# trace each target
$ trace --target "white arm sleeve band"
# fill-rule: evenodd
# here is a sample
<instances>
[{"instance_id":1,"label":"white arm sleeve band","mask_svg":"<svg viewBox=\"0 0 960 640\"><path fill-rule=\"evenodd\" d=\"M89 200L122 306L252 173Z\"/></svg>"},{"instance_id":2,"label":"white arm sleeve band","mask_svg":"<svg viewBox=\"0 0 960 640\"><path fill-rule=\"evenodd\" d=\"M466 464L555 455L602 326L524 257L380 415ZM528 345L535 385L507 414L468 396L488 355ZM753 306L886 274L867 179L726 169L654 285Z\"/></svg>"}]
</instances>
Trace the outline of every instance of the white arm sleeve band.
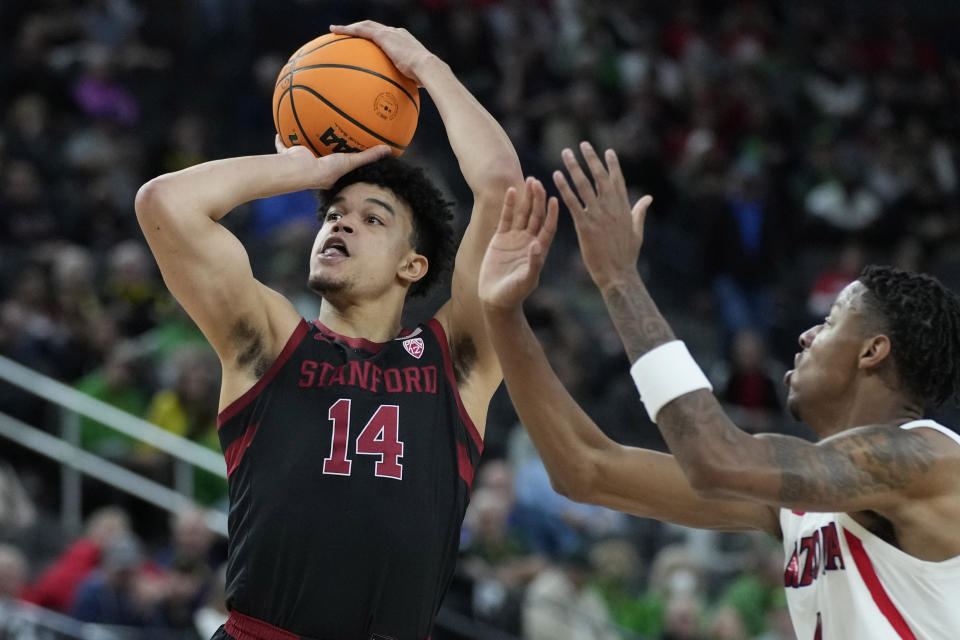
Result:
<instances>
[{"instance_id":1,"label":"white arm sleeve band","mask_svg":"<svg viewBox=\"0 0 960 640\"><path fill-rule=\"evenodd\" d=\"M689 352L683 341L675 340L659 346L644 354L632 365L630 372L650 418L655 422L660 409L669 402L684 394L701 389L712 390L712 386Z\"/></svg>"}]
</instances>

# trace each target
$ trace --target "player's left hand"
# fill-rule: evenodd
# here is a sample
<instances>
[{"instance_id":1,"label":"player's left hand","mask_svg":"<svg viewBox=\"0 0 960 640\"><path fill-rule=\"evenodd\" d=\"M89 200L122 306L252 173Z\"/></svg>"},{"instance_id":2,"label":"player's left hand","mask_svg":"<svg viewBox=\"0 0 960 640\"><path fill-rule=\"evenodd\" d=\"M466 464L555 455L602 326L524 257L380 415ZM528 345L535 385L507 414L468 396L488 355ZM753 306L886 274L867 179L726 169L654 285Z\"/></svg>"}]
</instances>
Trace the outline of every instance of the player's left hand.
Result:
<instances>
[{"instance_id":1,"label":"player's left hand","mask_svg":"<svg viewBox=\"0 0 960 640\"><path fill-rule=\"evenodd\" d=\"M390 59L399 71L422 86L418 73L422 65L434 56L425 46L404 28L390 27L371 20L366 20L348 25L330 25L330 31L338 34L355 36L365 38L372 41L379 46Z\"/></svg>"},{"instance_id":2,"label":"player's left hand","mask_svg":"<svg viewBox=\"0 0 960 640\"><path fill-rule=\"evenodd\" d=\"M561 171L554 171L553 179L574 221L584 262L596 285L601 288L635 274L640 250L643 240L643 225L652 197L648 195L641 197L631 209L624 180L616 153L609 149L605 152L606 167L588 142L581 142L580 149L593 177L592 186L571 149L564 149L561 157L573 183L572 187Z\"/></svg>"},{"instance_id":3,"label":"player's left hand","mask_svg":"<svg viewBox=\"0 0 960 640\"><path fill-rule=\"evenodd\" d=\"M378 145L358 152L340 153L332 153L319 158L315 156L311 150L301 145L284 146L279 136L275 136L275 146L277 153L289 159L298 172L304 176L303 181L307 188L320 189L328 189L343 175L365 164L377 161L391 155L390 148L385 145Z\"/></svg>"},{"instance_id":4,"label":"player's left hand","mask_svg":"<svg viewBox=\"0 0 960 640\"><path fill-rule=\"evenodd\" d=\"M558 206L556 198L547 199L543 185L535 178L527 178L522 194L512 187L507 190L498 227L489 244L480 267L478 289L480 299L485 306L504 309L519 308L525 298L536 288L549 246L556 231Z\"/></svg>"}]
</instances>

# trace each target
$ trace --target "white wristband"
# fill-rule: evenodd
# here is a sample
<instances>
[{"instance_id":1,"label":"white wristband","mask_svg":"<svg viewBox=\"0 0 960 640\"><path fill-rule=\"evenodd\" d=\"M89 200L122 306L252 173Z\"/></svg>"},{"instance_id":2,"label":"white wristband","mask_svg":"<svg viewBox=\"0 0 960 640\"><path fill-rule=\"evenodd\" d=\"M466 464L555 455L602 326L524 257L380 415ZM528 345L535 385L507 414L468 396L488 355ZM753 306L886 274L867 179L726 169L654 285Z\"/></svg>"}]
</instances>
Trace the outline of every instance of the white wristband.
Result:
<instances>
[{"instance_id":1,"label":"white wristband","mask_svg":"<svg viewBox=\"0 0 960 640\"><path fill-rule=\"evenodd\" d=\"M650 418L655 422L658 413L663 406L680 396L699 389L712 390L712 386L682 341L675 340L659 346L644 354L632 365L630 372Z\"/></svg>"}]
</instances>

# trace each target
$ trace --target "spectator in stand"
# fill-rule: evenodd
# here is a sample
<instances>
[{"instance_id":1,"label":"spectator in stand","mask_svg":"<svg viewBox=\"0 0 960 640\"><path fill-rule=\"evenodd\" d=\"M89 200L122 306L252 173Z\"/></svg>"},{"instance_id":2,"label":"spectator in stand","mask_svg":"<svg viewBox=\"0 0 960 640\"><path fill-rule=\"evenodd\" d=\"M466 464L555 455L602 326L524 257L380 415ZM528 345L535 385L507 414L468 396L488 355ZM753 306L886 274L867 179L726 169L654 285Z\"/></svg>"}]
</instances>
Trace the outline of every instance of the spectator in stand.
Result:
<instances>
[{"instance_id":1,"label":"spectator in stand","mask_svg":"<svg viewBox=\"0 0 960 640\"><path fill-rule=\"evenodd\" d=\"M204 560L191 553L183 553L176 556L161 578L161 595L156 605L156 610L162 626L174 629L186 630L194 628L196 614L202 607L212 572Z\"/></svg>"},{"instance_id":2,"label":"spectator in stand","mask_svg":"<svg viewBox=\"0 0 960 640\"><path fill-rule=\"evenodd\" d=\"M0 543L0 602L18 598L26 584L29 572L29 566L26 557L18 548L11 545Z\"/></svg>"},{"instance_id":3,"label":"spectator in stand","mask_svg":"<svg viewBox=\"0 0 960 640\"><path fill-rule=\"evenodd\" d=\"M194 623L199 636L204 639L211 637L217 629L227 621L229 613L226 606L225 586L226 578L226 569L224 564L214 574L210 587L205 595L203 605L194 613Z\"/></svg>"},{"instance_id":4,"label":"spectator in stand","mask_svg":"<svg viewBox=\"0 0 960 640\"><path fill-rule=\"evenodd\" d=\"M171 518L171 544L159 552L155 557L155 561L158 566L165 568L171 566L177 558L196 558L213 570L225 560L217 551L215 547L216 538L214 532L207 526L208 511L194 505L189 505L176 512Z\"/></svg>"},{"instance_id":5,"label":"spectator in stand","mask_svg":"<svg viewBox=\"0 0 960 640\"><path fill-rule=\"evenodd\" d=\"M634 629L645 636L671 638L693 638L698 636L689 633L698 631L705 589L703 570L689 550L679 545L670 545L662 548L654 558L649 575L648 591L638 599L638 613Z\"/></svg>"},{"instance_id":6,"label":"spectator in stand","mask_svg":"<svg viewBox=\"0 0 960 640\"><path fill-rule=\"evenodd\" d=\"M37 514L36 507L22 484L13 468L0 457L0 540L12 538L35 523Z\"/></svg>"},{"instance_id":7,"label":"spectator in stand","mask_svg":"<svg viewBox=\"0 0 960 640\"><path fill-rule=\"evenodd\" d=\"M479 468L476 475L474 490L489 489L500 497L507 508L506 530L521 543L523 547L536 554L553 558L557 558L580 545L580 535L560 518L544 509L527 503L519 503L516 498L516 479L512 468L506 460L495 459L488 461Z\"/></svg>"},{"instance_id":8,"label":"spectator in stand","mask_svg":"<svg viewBox=\"0 0 960 640\"><path fill-rule=\"evenodd\" d=\"M734 338L730 365L724 376L722 381L718 381L718 397L725 405L738 426L752 433L766 432L776 428L782 409L778 372L768 356L766 342L762 336L752 330L742 330Z\"/></svg>"},{"instance_id":9,"label":"spectator in stand","mask_svg":"<svg viewBox=\"0 0 960 640\"><path fill-rule=\"evenodd\" d=\"M883 202L863 181L863 159L861 151L851 144L843 143L836 147L833 173L824 177L807 192L804 202L810 228L808 234L822 242L837 244L856 234L867 234L883 213Z\"/></svg>"},{"instance_id":10,"label":"spectator in stand","mask_svg":"<svg viewBox=\"0 0 960 640\"><path fill-rule=\"evenodd\" d=\"M114 246L107 256L108 270L105 281L105 300L111 315L115 320L122 335L130 337L138 336L156 326L158 306L166 303L168 296L159 280L155 266L145 245L139 240L125 240Z\"/></svg>"},{"instance_id":11,"label":"spectator in stand","mask_svg":"<svg viewBox=\"0 0 960 640\"><path fill-rule=\"evenodd\" d=\"M715 203L704 214L710 216L705 226L706 268L720 313L722 353L729 354L734 336L744 330L752 330L765 337L769 336L775 320L775 299L777 294L778 268L790 251L785 239L783 206L772 201L765 176L755 169L742 168L730 174L731 188L724 201Z\"/></svg>"},{"instance_id":12,"label":"spectator in stand","mask_svg":"<svg viewBox=\"0 0 960 640\"><path fill-rule=\"evenodd\" d=\"M740 612L734 607L727 605L721 605L710 612L704 635L712 640L751 640Z\"/></svg>"},{"instance_id":13,"label":"spectator in stand","mask_svg":"<svg viewBox=\"0 0 960 640\"><path fill-rule=\"evenodd\" d=\"M78 586L69 612L71 616L81 621L102 624L140 627L145 626L163 626L156 605L162 597L162 585L156 577L141 581L138 575L143 563L139 542L129 534L114 540L104 548L100 567L81 582Z\"/></svg>"},{"instance_id":14,"label":"spectator in stand","mask_svg":"<svg viewBox=\"0 0 960 640\"><path fill-rule=\"evenodd\" d=\"M149 397L146 387L141 378L140 367L141 355L131 342L120 342L112 349L103 366L80 379L75 385L77 389L93 397L134 415L142 415L146 409ZM88 417L81 417L81 444L84 449L120 463L129 462L135 442L132 438Z\"/></svg>"},{"instance_id":15,"label":"spectator in stand","mask_svg":"<svg viewBox=\"0 0 960 640\"><path fill-rule=\"evenodd\" d=\"M522 616L524 640L615 640L621 637L615 626L601 594L591 583L592 567L583 549L568 554L557 563L540 572L529 585L524 599Z\"/></svg>"},{"instance_id":16,"label":"spectator in stand","mask_svg":"<svg viewBox=\"0 0 960 640\"><path fill-rule=\"evenodd\" d=\"M525 546L517 531L508 527L509 504L502 494L491 488L479 488L474 491L464 519L459 571L472 581L472 611L477 618L497 623L502 628L515 632L519 626L519 607L523 592L530 580L545 567L544 557L532 553Z\"/></svg>"},{"instance_id":17,"label":"spectator in stand","mask_svg":"<svg viewBox=\"0 0 960 640\"><path fill-rule=\"evenodd\" d=\"M807 297L807 311L811 318L818 321L828 315L835 299L841 290L851 282L855 280L866 263L865 253L860 243L854 242L847 242L840 249L835 262L817 275Z\"/></svg>"},{"instance_id":18,"label":"spectator in stand","mask_svg":"<svg viewBox=\"0 0 960 640\"><path fill-rule=\"evenodd\" d=\"M664 604L663 632L657 637L661 640L715 640L705 637L701 632L701 627L703 615L703 601L691 595L672 595Z\"/></svg>"},{"instance_id":19,"label":"spectator in stand","mask_svg":"<svg viewBox=\"0 0 960 640\"><path fill-rule=\"evenodd\" d=\"M208 346L200 347L184 347L173 355L168 362L170 373L170 382L155 393L144 414L147 420L175 434L203 445L217 453L221 451L217 433L217 408L216 401L219 391L219 365L215 354ZM224 479L204 470L197 469L194 473L194 499L209 506L226 497L227 487ZM168 458L158 452L143 453L150 459L153 466L164 466Z\"/></svg>"},{"instance_id":20,"label":"spectator in stand","mask_svg":"<svg viewBox=\"0 0 960 640\"><path fill-rule=\"evenodd\" d=\"M777 612L786 610L786 600L783 588L783 551L773 540L765 536L757 536L755 547L751 553L744 554L744 566L742 571L730 581L717 599L718 605L731 607L739 612L742 621L751 637L758 636L773 629L776 633L775 620ZM792 629L787 615L787 627Z\"/></svg>"},{"instance_id":21,"label":"spectator in stand","mask_svg":"<svg viewBox=\"0 0 960 640\"><path fill-rule=\"evenodd\" d=\"M73 603L75 592L79 584L100 566L105 549L114 544L117 540L130 534L129 518L125 512L115 507L106 507L96 511L89 516L84 535L72 544L31 584L23 591L22 598L27 601L55 611L68 612Z\"/></svg>"}]
</instances>

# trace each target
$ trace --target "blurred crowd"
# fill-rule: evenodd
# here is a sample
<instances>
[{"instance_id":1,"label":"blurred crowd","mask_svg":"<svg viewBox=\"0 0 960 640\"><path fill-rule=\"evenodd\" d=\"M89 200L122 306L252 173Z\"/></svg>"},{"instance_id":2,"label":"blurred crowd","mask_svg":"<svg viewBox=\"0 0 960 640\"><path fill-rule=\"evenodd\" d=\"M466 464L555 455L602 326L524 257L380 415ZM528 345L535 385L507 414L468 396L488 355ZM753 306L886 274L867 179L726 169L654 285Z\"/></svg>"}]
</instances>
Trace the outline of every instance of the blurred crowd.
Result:
<instances>
[{"instance_id":1,"label":"blurred crowd","mask_svg":"<svg viewBox=\"0 0 960 640\"><path fill-rule=\"evenodd\" d=\"M406 27L442 58L503 124L517 147L524 170L548 183L561 149L583 140L616 149L634 196L654 194L640 268L661 308L708 372L718 394L743 429L809 435L785 410L781 377L793 357L799 332L826 314L836 293L870 261L930 272L960 289L960 128L960 54L953 31L960 9L949 2L847 2L542 0L3 0L0 17L0 353L215 451L219 366L210 348L166 290L138 230L132 205L138 186L155 175L223 156L272 152L271 98L277 73L288 54L331 24L367 18ZM446 607L470 620L526 638L782 639L792 637L783 607L780 551L765 539L742 535L702 534L576 504L557 496L502 392L491 407L486 450L463 531L463 556ZM85 485L86 530L44 535L57 508L57 466L4 441L0 448L0 593L88 621L194 628L198 610L218 619L218 549L213 539L182 553L178 514L172 523L93 481ZM566 387L613 438L625 443L660 448L664 445L636 399L617 336L579 258L572 226L564 215L541 287L529 301L528 315ZM300 193L246 204L223 221L246 243L257 278L291 298L305 316L315 315L319 303L304 286L308 250L316 229L312 194ZM426 101L407 160L427 168L457 205L461 227L471 202L434 108ZM173 474L169 458L91 419L81 421L81 447L166 484ZM39 399L0 381L0 411L50 431L59 429L55 410ZM194 499L203 507L224 508L225 483L197 471ZM443 293L409 307L406 320L416 322L432 312ZM960 425L955 406L937 416Z\"/></svg>"}]
</instances>

